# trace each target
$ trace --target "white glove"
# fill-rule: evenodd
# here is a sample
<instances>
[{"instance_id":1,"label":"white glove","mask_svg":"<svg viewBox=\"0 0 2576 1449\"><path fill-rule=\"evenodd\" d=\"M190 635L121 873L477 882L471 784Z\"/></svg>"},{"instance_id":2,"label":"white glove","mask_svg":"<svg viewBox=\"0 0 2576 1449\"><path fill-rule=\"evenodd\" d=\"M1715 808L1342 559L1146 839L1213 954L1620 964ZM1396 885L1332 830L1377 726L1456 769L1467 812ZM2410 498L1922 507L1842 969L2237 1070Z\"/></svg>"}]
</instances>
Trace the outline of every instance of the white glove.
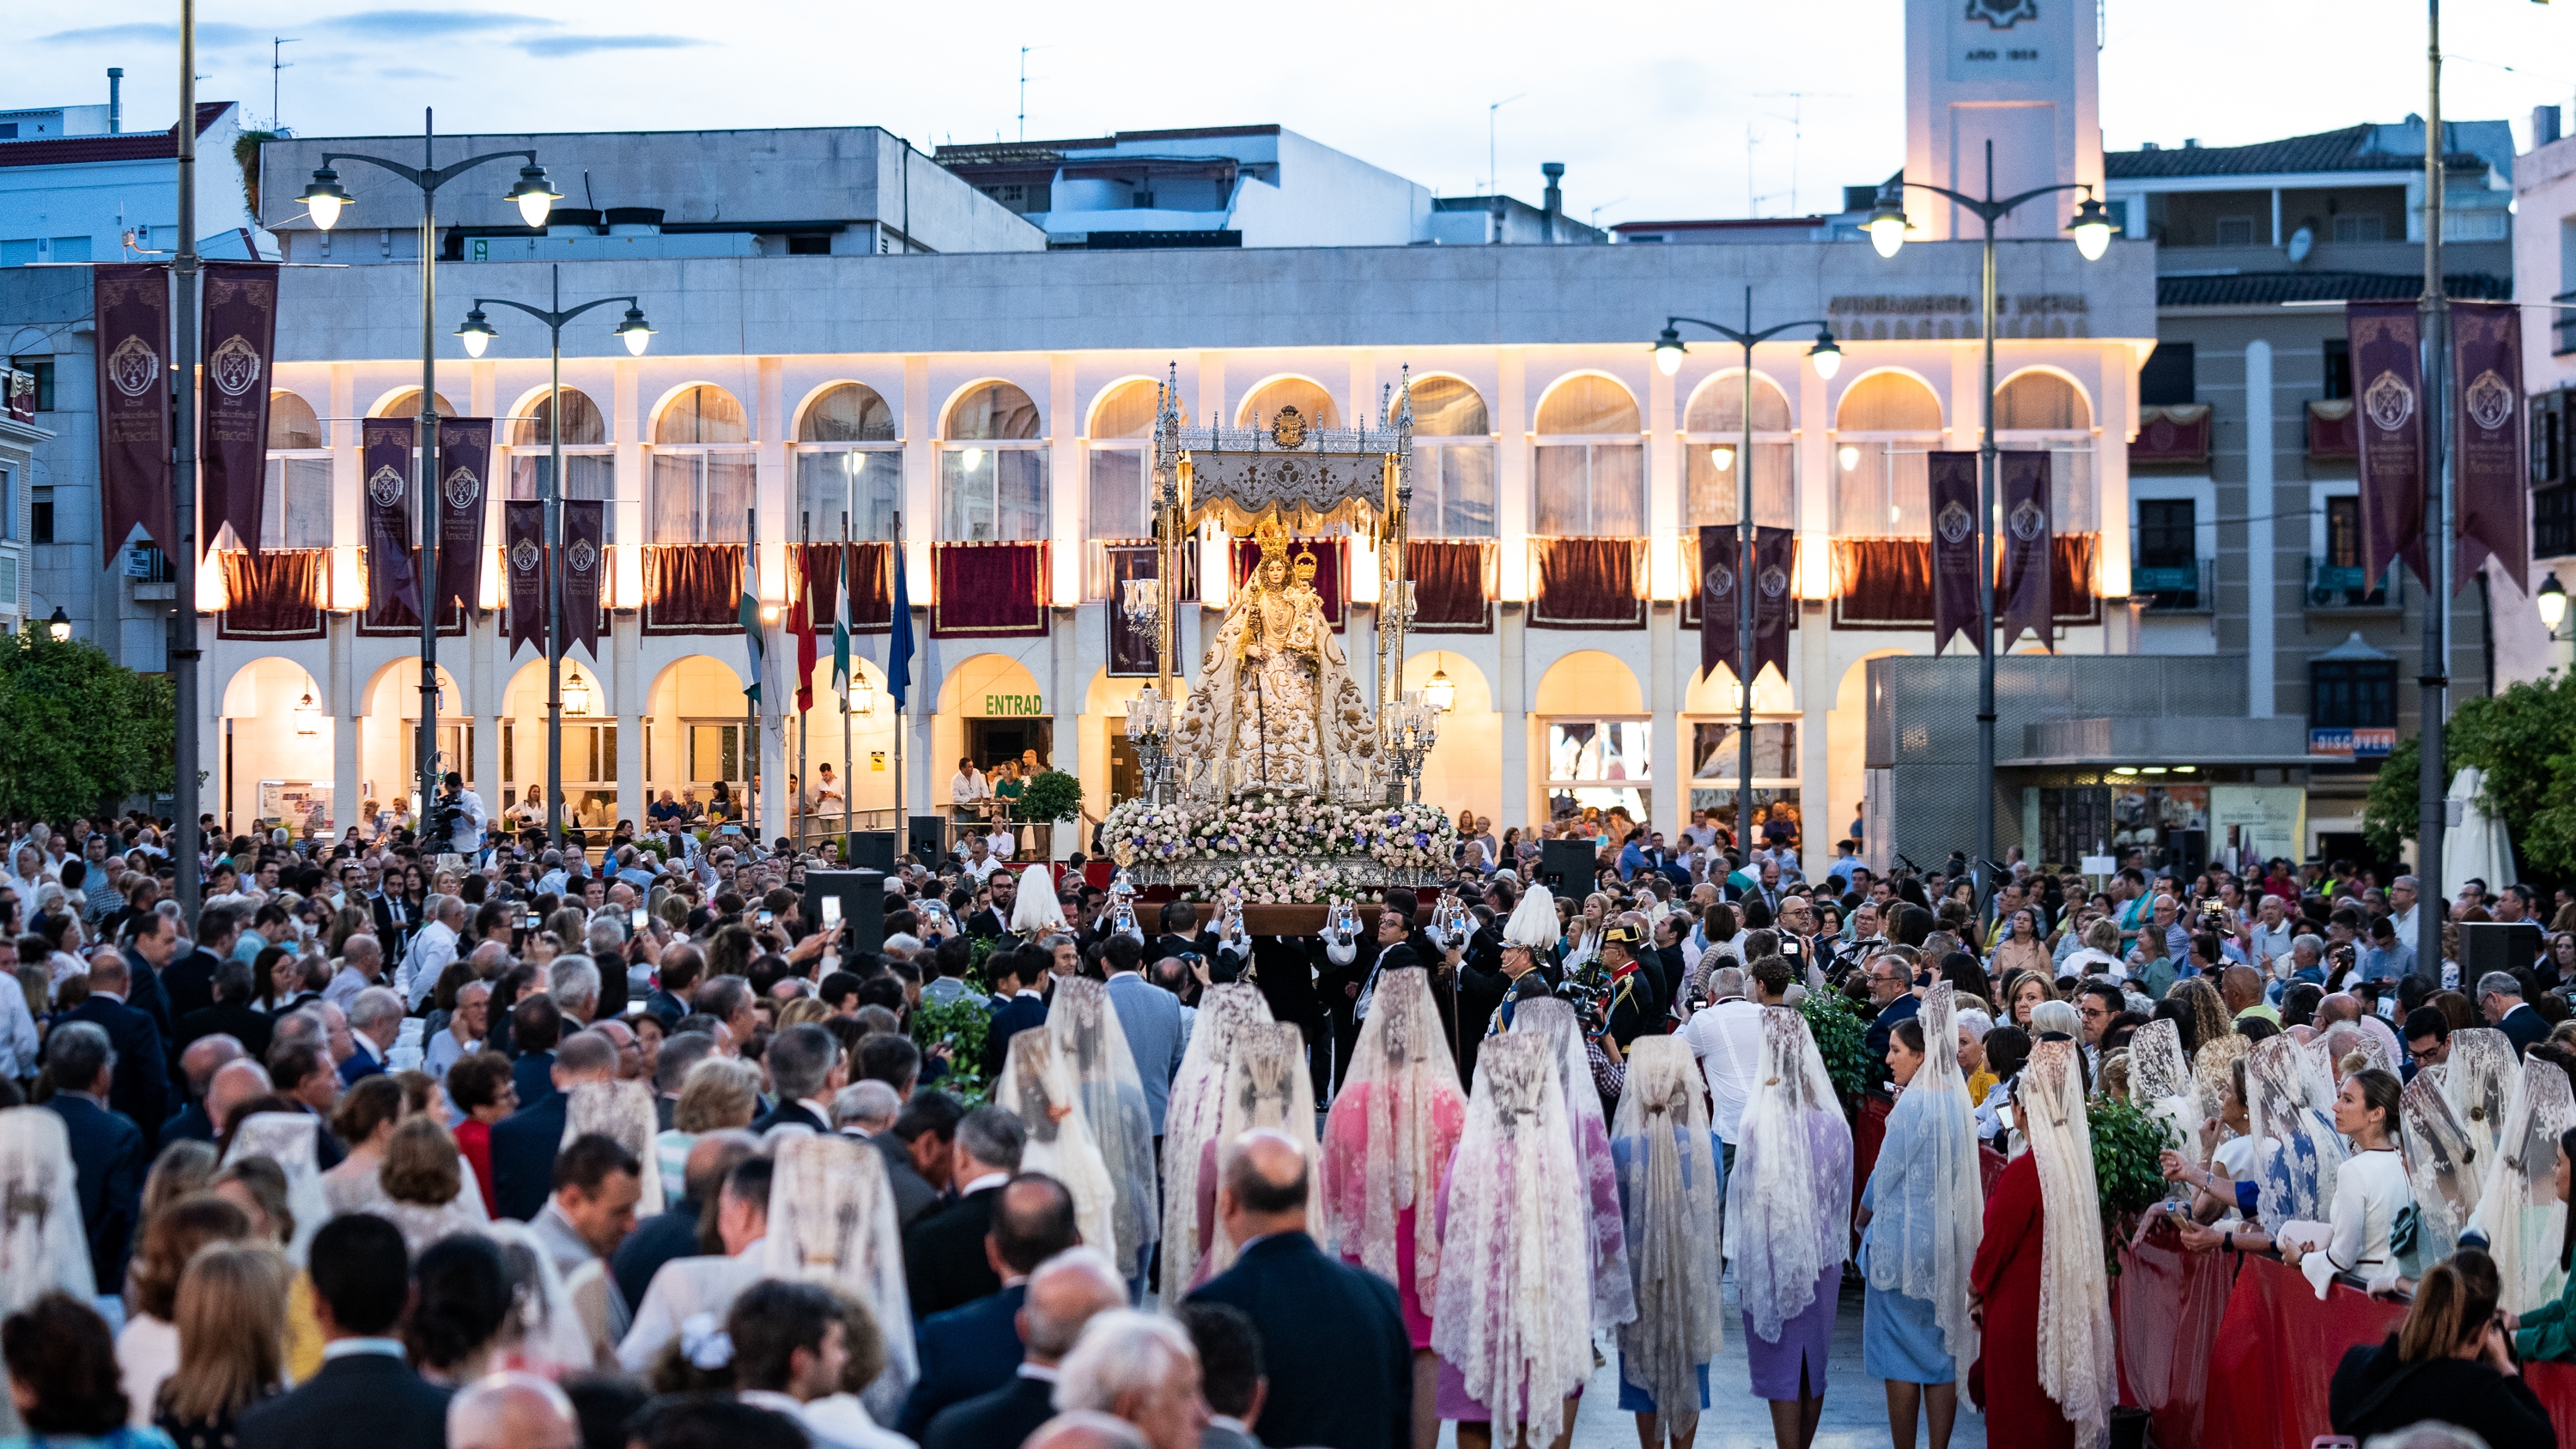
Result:
<instances>
[{"instance_id":1,"label":"white glove","mask_svg":"<svg viewBox=\"0 0 2576 1449\"><path fill-rule=\"evenodd\" d=\"M1356 960L1356 943L1353 937L1328 934L1324 937L1326 959L1337 967L1351 965Z\"/></svg>"}]
</instances>

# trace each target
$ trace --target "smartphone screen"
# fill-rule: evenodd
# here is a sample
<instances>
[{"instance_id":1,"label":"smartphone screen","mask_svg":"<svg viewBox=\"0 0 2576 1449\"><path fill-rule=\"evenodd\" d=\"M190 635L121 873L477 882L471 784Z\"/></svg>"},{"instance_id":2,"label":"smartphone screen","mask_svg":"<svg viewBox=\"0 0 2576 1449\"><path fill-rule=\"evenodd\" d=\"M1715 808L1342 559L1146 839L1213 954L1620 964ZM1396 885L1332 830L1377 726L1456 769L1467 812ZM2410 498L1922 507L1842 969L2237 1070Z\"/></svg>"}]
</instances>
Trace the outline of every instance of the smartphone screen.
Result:
<instances>
[{"instance_id":1,"label":"smartphone screen","mask_svg":"<svg viewBox=\"0 0 2576 1449\"><path fill-rule=\"evenodd\" d=\"M839 897L827 895L820 899L820 917L822 925L827 929L838 926L841 914L841 902Z\"/></svg>"},{"instance_id":2,"label":"smartphone screen","mask_svg":"<svg viewBox=\"0 0 2576 1449\"><path fill-rule=\"evenodd\" d=\"M523 917L523 928L532 931L538 929L541 923L541 918L536 912L530 912Z\"/></svg>"},{"instance_id":3,"label":"smartphone screen","mask_svg":"<svg viewBox=\"0 0 2576 1449\"><path fill-rule=\"evenodd\" d=\"M631 910L631 928L635 931L639 932L645 929L648 917L648 912L643 906L637 906Z\"/></svg>"},{"instance_id":4,"label":"smartphone screen","mask_svg":"<svg viewBox=\"0 0 2576 1449\"><path fill-rule=\"evenodd\" d=\"M743 833L739 825L729 823L721 827L720 833L729 836L739 836Z\"/></svg>"},{"instance_id":5,"label":"smartphone screen","mask_svg":"<svg viewBox=\"0 0 2576 1449\"><path fill-rule=\"evenodd\" d=\"M764 927L773 924L773 914L770 910L762 909L757 914L757 924Z\"/></svg>"}]
</instances>

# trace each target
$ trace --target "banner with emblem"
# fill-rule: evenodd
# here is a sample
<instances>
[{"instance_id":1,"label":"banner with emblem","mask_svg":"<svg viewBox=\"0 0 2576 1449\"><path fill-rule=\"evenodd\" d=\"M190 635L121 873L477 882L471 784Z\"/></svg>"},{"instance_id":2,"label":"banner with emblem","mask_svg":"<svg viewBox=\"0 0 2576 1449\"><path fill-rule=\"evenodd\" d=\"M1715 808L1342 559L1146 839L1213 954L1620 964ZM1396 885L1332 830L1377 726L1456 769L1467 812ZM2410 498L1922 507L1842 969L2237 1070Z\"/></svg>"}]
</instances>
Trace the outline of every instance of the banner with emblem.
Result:
<instances>
[{"instance_id":1,"label":"banner with emblem","mask_svg":"<svg viewBox=\"0 0 2576 1449\"><path fill-rule=\"evenodd\" d=\"M389 603L400 603L416 625L422 613L414 553L414 535L410 516L411 474L417 432L415 420L407 418L365 418L361 423L361 464L364 481L370 612L382 617Z\"/></svg>"},{"instance_id":2,"label":"banner with emblem","mask_svg":"<svg viewBox=\"0 0 2576 1449\"><path fill-rule=\"evenodd\" d=\"M603 595L605 519L604 500L566 500L561 502L563 535L561 588L565 636L562 648L567 654L576 643L588 650L595 662L599 659L598 630Z\"/></svg>"},{"instance_id":3,"label":"banner with emblem","mask_svg":"<svg viewBox=\"0 0 2576 1449\"><path fill-rule=\"evenodd\" d=\"M440 418L438 425L437 477L438 559L435 604L443 608L452 599L469 611L479 608L479 582L493 424L490 418Z\"/></svg>"},{"instance_id":4,"label":"banner with emblem","mask_svg":"<svg viewBox=\"0 0 2576 1449\"><path fill-rule=\"evenodd\" d=\"M1737 663L1740 634L1738 582L1743 547L1735 525L1703 525L1699 526L1701 671L1712 678L1720 665L1741 676Z\"/></svg>"},{"instance_id":5,"label":"banner with emblem","mask_svg":"<svg viewBox=\"0 0 2576 1449\"><path fill-rule=\"evenodd\" d=\"M2424 527L2426 508L2426 444L2421 393L2420 321L2415 300L2399 302L2351 302L2346 305L2349 352L2359 444L2361 560L2369 586L2378 585L2392 560L2403 559L2421 581L2429 578Z\"/></svg>"},{"instance_id":6,"label":"banner with emblem","mask_svg":"<svg viewBox=\"0 0 2576 1449\"><path fill-rule=\"evenodd\" d=\"M1936 656L1956 634L1969 634L1981 655L1989 647L1980 624L1980 592L1977 565L1978 454L1972 451L1933 451L1927 455Z\"/></svg>"},{"instance_id":7,"label":"banner with emblem","mask_svg":"<svg viewBox=\"0 0 2576 1449\"><path fill-rule=\"evenodd\" d=\"M96 356L103 558L111 564L138 525L165 554L177 555L168 349L171 330L169 268L166 264L116 264L91 267Z\"/></svg>"},{"instance_id":8,"label":"banner with emblem","mask_svg":"<svg viewBox=\"0 0 2576 1449\"><path fill-rule=\"evenodd\" d=\"M2453 468L2457 536L2454 593L2475 576L2486 558L2493 557L2519 594L2525 591L2531 533L2524 468L2519 306L2509 302L2453 302L2452 311L2457 411Z\"/></svg>"},{"instance_id":9,"label":"banner with emblem","mask_svg":"<svg viewBox=\"0 0 2576 1449\"><path fill-rule=\"evenodd\" d=\"M2052 617L2053 578L2052 455L2043 449L1999 452L1999 487L2003 521L2002 594L1997 611L2002 625L2001 650L2008 652L2025 630L2035 635L2042 646L2054 652Z\"/></svg>"},{"instance_id":10,"label":"banner with emblem","mask_svg":"<svg viewBox=\"0 0 2576 1449\"><path fill-rule=\"evenodd\" d=\"M545 651L547 609L545 584L544 503L537 501L509 501L504 504L504 559L510 622L504 657L514 657L523 643L535 646L541 653Z\"/></svg>"},{"instance_id":11,"label":"banner with emblem","mask_svg":"<svg viewBox=\"0 0 2576 1449\"><path fill-rule=\"evenodd\" d=\"M1789 663L1788 642L1796 605L1793 587L1796 563L1795 529L1757 526L1755 536L1753 677L1757 680L1765 664L1776 668L1784 686L1787 682Z\"/></svg>"},{"instance_id":12,"label":"banner with emblem","mask_svg":"<svg viewBox=\"0 0 2576 1449\"><path fill-rule=\"evenodd\" d=\"M272 356L280 269L274 264L209 262L204 267L201 340L205 348L202 367L201 522L198 533L209 547L234 545L256 555L261 540Z\"/></svg>"}]
</instances>

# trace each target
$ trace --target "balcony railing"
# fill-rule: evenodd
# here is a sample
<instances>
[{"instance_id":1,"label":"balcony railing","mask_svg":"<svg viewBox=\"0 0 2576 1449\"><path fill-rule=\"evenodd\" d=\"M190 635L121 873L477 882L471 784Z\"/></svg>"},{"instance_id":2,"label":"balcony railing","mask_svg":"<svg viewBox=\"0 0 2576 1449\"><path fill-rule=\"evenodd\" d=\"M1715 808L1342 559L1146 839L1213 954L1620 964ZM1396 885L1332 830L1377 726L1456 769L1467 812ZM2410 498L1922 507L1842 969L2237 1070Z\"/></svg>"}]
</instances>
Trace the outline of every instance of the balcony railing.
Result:
<instances>
[{"instance_id":1,"label":"balcony railing","mask_svg":"<svg viewBox=\"0 0 2576 1449\"><path fill-rule=\"evenodd\" d=\"M2393 611L2404 607L2406 571L2393 563L2381 585L2373 588L2362 567L2328 564L2310 555L2306 560L2304 602L2310 611L2360 610Z\"/></svg>"},{"instance_id":2,"label":"balcony railing","mask_svg":"<svg viewBox=\"0 0 2576 1449\"><path fill-rule=\"evenodd\" d=\"M2199 559L2176 563L2152 564L2133 561L2131 573L2131 595L2145 599L2144 608L2151 613L2209 613L2214 607L2214 560Z\"/></svg>"}]
</instances>

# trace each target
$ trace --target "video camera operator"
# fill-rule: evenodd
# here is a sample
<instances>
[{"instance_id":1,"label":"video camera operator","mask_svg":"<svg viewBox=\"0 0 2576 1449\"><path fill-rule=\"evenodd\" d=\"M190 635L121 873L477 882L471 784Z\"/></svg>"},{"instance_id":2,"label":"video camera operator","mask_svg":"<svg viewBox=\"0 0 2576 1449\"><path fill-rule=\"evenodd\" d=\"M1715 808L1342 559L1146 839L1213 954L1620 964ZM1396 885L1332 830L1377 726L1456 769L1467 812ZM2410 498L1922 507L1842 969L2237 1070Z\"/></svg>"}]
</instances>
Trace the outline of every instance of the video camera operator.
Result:
<instances>
[{"instance_id":1,"label":"video camera operator","mask_svg":"<svg viewBox=\"0 0 2576 1449\"><path fill-rule=\"evenodd\" d=\"M448 850L460 855L472 856L482 850L488 817L484 804L476 793L465 788L461 773L450 771L443 777L441 792L430 805L430 839L445 842Z\"/></svg>"}]
</instances>

